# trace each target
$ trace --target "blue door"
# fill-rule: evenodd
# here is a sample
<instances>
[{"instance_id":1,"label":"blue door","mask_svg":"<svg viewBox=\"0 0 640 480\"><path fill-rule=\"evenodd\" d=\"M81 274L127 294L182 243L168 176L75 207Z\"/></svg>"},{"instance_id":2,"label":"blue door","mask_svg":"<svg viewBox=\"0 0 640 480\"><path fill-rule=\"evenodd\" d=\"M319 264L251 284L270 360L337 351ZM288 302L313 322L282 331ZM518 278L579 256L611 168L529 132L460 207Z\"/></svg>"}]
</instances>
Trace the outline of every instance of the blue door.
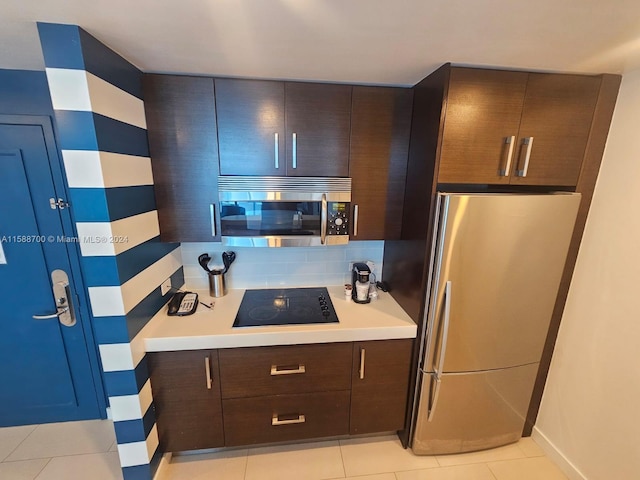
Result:
<instances>
[{"instance_id":1,"label":"blue door","mask_svg":"<svg viewBox=\"0 0 640 480\"><path fill-rule=\"evenodd\" d=\"M77 271L77 247L67 240L73 239L69 213L49 204L51 199L65 198L60 168L54 148L51 128L46 122L30 124L22 122L4 123L8 117L0 117L0 291L3 298L0 316L0 426L17 425L102 417L103 400L98 398L102 388L96 378L97 365L90 334L87 330L86 309L79 301L85 297L76 295L73 267ZM58 312L58 295L54 296L51 273L57 270L65 272L69 276L70 300L77 320L73 326L64 326L55 315L48 319L35 319L34 316L45 316Z\"/></svg>"}]
</instances>

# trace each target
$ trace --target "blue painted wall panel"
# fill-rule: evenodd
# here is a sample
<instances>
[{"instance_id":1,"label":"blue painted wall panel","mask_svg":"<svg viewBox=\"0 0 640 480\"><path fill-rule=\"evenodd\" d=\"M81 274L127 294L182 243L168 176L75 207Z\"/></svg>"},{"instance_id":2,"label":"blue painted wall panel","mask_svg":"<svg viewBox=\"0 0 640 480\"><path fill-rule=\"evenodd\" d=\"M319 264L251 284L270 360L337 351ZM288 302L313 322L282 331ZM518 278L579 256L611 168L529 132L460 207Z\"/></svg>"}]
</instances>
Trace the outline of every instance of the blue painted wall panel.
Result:
<instances>
[{"instance_id":1,"label":"blue painted wall panel","mask_svg":"<svg viewBox=\"0 0 640 480\"><path fill-rule=\"evenodd\" d=\"M0 69L0 114L28 115L42 115L53 116L53 110L46 76L45 72L41 71L9 70Z\"/></svg>"},{"instance_id":2,"label":"blue painted wall panel","mask_svg":"<svg viewBox=\"0 0 640 480\"><path fill-rule=\"evenodd\" d=\"M93 122L95 126L95 133L97 137L97 150L116 153L147 157L149 156L147 134L146 130L93 112Z\"/></svg>"},{"instance_id":3,"label":"blue painted wall panel","mask_svg":"<svg viewBox=\"0 0 640 480\"><path fill-rule=\"evenodd\" d=\"M56 110L55 117L58 129L60 148L64 150L87 150L94 151L98 150L98 142L94 122L94 115L92 112Z\"/></svg>"},{"instance_id":4,"label":"blue painted wall panel","mask_svg":"<svg viewBox=\"0 0 640 480\"><path fill-rule=\"evenodd\" d=\"M145 441L155 423L155 416L153 403L150 405L142 420L132 420L128 421L114 422L116 437L118 444L122 444L136 442Z\"/></svg>"},{"instance_id":5,"label":"blue painted wall panel","mask_svg":"<svg viewBox=\"0 0 640 480\"><path fill-rule=\"evenodd\" d=\"M79 34L80 30L78 26L57 24L38 22L37 25L45 61L46 68L55 68L84 69L84 61L81 48L80 36Z\"/></svg>"},{"instance_id":6,"label":"blue painted wall panel","mask_svg":"<svg viewBox=\"0 0 640 480\"><path fill-rule=\"evenodd\" d=\"M148 363L147 363L146 355L141 362L136 366L135 370L131 370L110 372L105 372L104 376L105 380L105 384L111 396L128 395L134 395L139 393L149 379Z\"/></svg>"},{"instance_id":7,"label":"blue painted wall panel","mask_svg":"<svg viewBox=\"0 0 640 480\"><path fill-rule=\"evenodd\" d=\"M122 284L120 273L118 269L117 258L113 256L96 256L92 257L82 257L82 263L85 281L88 286L111 286Z\"/></svg>"},{"instance_id":8,"label":"blue painted wall panel","mask_svg":"<svg viewBox=\"0 0 640 480\"><path fill-rule=\"evenodd\" d=\"M125 316L115 316L111 317L94 317L93 320L94 329L96 340L98 344L109 344L128 343L130 340Z\"/></svg>"},{"instance_id":9,"label":"blue painted wall panel","mask_svg":"<svg viewBox=\"0 0 640 480\"><path fill-rule=\"evenodd\" d=\"M84 59L85 69L89 72L138 98L142 99L141 71L129 62L112 50L82 29L80 29L79 33Z\"/></svg>"},{"instance_id":10,"label":"blue painted wall panel","mask_svg":"<svg viewBox=\"0 0 640 480\"><path fill-rule=\"evenodd\" d=\"M109 213L106 201L105 189L101 188L70 188L70 197L73 216L76 222L109 222Z\"/></svg>"},{"instance_id":11,"label":"blue painted wall panel","mask_svg":"<svg viewBox=\"0 0 640 480\"><path fill-rule=\"evenodd\" d=\"M142 185L140 186L133 186L113 188L109 188L105 190L110 220L112 221L151 211L156 209L154 190L153 185Z\"/></svg>"},{"instance_id":12,"label":"blue painted wall panel","mask_svg":"<svg viewBox=\"0 0 640 480\"><path fill-rule=\"evenodd\" d=\"M149 480L153 478L158 469L162 457L162 453L158 449L153 456L149 464L130 467L126 467L122 469L123 476L123 480Z\"/></svg>"}]
</instances>

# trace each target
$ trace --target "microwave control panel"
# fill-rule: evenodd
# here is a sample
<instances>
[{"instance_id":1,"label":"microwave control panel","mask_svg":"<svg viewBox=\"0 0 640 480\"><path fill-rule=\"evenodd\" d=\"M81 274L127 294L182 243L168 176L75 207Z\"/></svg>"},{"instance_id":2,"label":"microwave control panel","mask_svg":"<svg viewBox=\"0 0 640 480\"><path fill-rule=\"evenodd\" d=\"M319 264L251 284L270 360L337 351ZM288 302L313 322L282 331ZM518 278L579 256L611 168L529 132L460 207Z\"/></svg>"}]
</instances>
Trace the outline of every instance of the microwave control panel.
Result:
<instances>
[{"instance_id":1,"label":"microwave control panel","mask_svg":"<svg viewBox=\"0 0 640 480\"><path fill-rule=\"evenodd\" d=\"M328 202L328 216L327 235L349 235L349 203L345 202Z\"/></svg>"}]
</instances>

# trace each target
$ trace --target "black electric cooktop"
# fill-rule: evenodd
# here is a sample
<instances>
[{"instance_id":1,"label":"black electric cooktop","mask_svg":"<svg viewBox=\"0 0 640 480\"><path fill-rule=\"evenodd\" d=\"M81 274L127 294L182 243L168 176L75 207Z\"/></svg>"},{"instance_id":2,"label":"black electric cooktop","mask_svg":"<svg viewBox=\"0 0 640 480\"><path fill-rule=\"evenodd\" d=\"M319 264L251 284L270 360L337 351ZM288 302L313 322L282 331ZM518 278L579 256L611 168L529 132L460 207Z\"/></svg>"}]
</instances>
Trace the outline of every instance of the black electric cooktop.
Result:
<instances>
[{"instance_id":1,"label":"black electric cooktop","mask_svg":"<svg viewBox=\"0 0 640 480\"><path fill-rule=\"evenodd\" d=\"M326 288L315 288L266 289L254 290L246 290L233 325L235 327L323 323L337 323L338 319Z\"/></svg>"}]
</instances>

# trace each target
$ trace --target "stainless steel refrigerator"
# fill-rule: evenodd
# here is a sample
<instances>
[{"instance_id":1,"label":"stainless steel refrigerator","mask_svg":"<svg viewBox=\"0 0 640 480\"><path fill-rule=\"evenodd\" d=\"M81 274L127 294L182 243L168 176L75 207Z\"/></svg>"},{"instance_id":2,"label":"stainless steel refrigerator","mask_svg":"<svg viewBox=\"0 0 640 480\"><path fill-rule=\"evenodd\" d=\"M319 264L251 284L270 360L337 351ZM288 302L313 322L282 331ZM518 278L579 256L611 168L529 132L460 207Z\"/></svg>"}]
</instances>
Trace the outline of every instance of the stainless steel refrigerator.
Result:
<instances>
[{"instance_id":1,"label":"stainless steel refrigerator","mask_svg":"<svg viewBox=\"0 0 640 480\"><path fill-rule=\"evenodd\" d=\"M412 424L412 448L415 454L447 454L485 449L517 441L521 435L580 202L580 194L442 194L437 198L435 239L432 246L425 327L422 333L420 358Z\"/></svg>"}]
</instances>

